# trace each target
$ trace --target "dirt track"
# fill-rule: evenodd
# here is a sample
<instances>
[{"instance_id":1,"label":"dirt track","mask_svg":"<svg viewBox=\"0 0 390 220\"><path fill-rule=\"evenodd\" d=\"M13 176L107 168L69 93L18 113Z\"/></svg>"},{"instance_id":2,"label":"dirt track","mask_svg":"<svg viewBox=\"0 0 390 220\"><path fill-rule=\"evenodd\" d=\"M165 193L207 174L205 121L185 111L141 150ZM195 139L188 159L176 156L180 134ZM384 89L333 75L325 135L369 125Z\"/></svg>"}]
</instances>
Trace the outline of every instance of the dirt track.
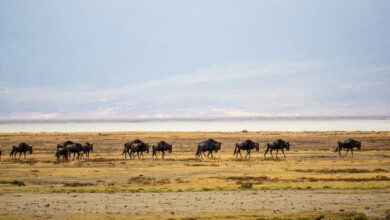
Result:
<instances>
[{"instance_id":1,"label":"dirt track","mask_svg":"<svg viewBox=\"0 0 390 220\"><path fill-rule=\"evenodd\" d=\"M49 217L53 217L66 214L107 213L136 216L152 216L180 214L190 215L192 213L215 212L224 212L228 213L235 212L253 211L265 213L292 213L306 211L350 211L361 212L371 217L383 217L386 210L390 209L390 193L351 193L339 191L321 191L299 190L269 191L262 191L188 192L154 193L123 193L109 194L99 193L65 194L61 193L53 194L34 194L30 193L22 194L4 194L0 195L0 212L3 215L8 215L20 212L24 214L39 215Z\"/></svg>"}]
</instances>

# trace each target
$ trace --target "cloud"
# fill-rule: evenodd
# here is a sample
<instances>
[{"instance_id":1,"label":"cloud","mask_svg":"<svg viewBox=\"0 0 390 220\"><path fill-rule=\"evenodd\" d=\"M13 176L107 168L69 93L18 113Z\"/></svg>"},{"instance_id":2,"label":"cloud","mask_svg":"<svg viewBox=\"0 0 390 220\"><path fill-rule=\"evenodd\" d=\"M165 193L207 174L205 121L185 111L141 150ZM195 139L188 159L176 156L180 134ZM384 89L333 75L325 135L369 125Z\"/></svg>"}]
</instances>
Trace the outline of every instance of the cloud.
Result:
<instances>
[{"instance_id":1,"label":"cloud","mask_svg":"<svg viewBox=\"0 0 390 220\"><path fill-rule=\"evenodd\" d=\"M287 116L320 115L389 115L390 102L387 96L390 92L390 65L379 66L347 65L343 61L327 60L305 60L307 61L286 62L238 63L213 66L190 73L166 77L145 81L134 82L109 88L99 88L92 85L88 87L30 87L26 88L10 87L3 87L0 91L0 116L4 119L40 119L51 120L62 119L66 120L77 119L118 119L123 118L140 119L151 118L160 119L174 118L179 116L187 118L228 117L251 117L279 115Z\"/></svg>"}]
</instances>

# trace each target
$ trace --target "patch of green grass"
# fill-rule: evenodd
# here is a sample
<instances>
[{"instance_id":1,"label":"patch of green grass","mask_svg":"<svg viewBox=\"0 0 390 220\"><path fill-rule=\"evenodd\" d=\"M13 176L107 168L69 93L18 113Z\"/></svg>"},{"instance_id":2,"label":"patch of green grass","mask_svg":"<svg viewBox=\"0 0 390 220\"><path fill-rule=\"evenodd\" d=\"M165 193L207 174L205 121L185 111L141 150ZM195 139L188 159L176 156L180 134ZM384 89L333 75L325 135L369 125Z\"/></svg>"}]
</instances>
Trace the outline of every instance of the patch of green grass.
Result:
<instances>
[{"instance_id":1,"label":"patch of green grass","mask_svg":"<svg viewBox=\"0 0 390 220\"><path fill-rule=\"evenodd\" d=\"M363 173L382 172L389 172L386 170L381 168L377 168L373 170L365 169L347 168L349 169L298 169L292 170L296 172L313 173L321 173L326 174L343 173Z\"/></svg>"},{"instance_id":2,"label":"patch of green grass","mask_svg":"<svg viewBox=\"0 0 390 220\"><path fill-rule=\"evenodd\" d=\"M26 184L22 181L18 180L14 180L10 182L10 184L20 186L25 186Z\"/></svg>"},{"instance_id":3,"label":"patch of green grass","mask_svg":"<svg viewBox=\"0 0 390 220\"><path fill-rule=\"evenodd\" d=\"M240 184L240 188L243 189L252 189L253 188L253 184L250 182L241 182Z\"/></svg>"},{"instance_id":4,"label":"patch of green grass","mask_svg":"<svg viewBox=\"0 0 390 220\"><path fill-rule=\"evenodd\" d=\"M95 184L91 183L87 183L75 182L71 182L69 183L65 183L64 186L67 187L76 187L91 186Z\"/></svg>"},{"instance_id":5,"label":"patch of green grass","mask_svg":"<svg viewBox=\"0 0 390 220\"><path fill-rule=\"evenodd\" d=\"M0 184L9 184L19 186L24 186L26 185L24 181L17 180L13 180L11 181L0 181Z\"/></svg>"}]
</instances>

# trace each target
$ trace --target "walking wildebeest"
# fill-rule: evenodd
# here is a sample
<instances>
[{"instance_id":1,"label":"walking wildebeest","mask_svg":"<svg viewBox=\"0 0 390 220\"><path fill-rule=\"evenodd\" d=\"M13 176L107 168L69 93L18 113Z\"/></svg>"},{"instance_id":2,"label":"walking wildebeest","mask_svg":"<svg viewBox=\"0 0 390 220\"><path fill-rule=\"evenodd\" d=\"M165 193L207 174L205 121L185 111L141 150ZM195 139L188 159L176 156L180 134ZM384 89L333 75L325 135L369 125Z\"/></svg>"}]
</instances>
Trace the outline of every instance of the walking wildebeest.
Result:
<instances>
[{"instance_id":1,"label":"walking wildebeest","mask_svg":"<svg viewBox=\"0 0 390 220\"><path fill-rule=\"evenodd\" d=\"M143 159L143 152L145 152L149 153L149 144L142 142L138 143L134 143L132 144L130 152L129 157L133 159L135 158L135 153L137 153L137 155L138 159L142 159L140 158L140 154Z\"/></svg>"},{"instance_id":2,"label":"walking wildebeest","mask_svg":"<svg viewBox=\"0 0 390 220\"><path fill-rule=\"evenodd\" d=\"M90 152L93 152L93 147L94 143L92 143L86 142L86 143L82 145L82 152L86 155L86 159L89 159L89 156Z\"/></svg>"},{"instance_id":3,"label":"walking wildebeest","mask_svg":"<svg viewBox=\"0 0 390 220\"><path fill-rule=\"evenodd\" d=\"M286 157L283 149L286 148L288 150L290 149L290 145L289 142L285 141L281 139L276 139L272 144L268 143L266 144L267 148L265 152L264 157L265 159L265 157L268 152L269 151L273 159L273 155L272 152L273 150L277 150L276 157L277 159L278 155L278 151L281 150L284 156L285 159Z\"/></svg>"},{"instance_id":4,"label":"walking wildebeest","mask_svg":"<svg viewBox=\"0 0 390 220\"><path fill-rule=\"evenodd\" d=\"M342 141L338 141L338 144L335 150L335 152L339 151L339 156L342 157L341 152L342 148L346 148L347 150L346 154L343 156L346 157L350 149L353 158L353 148L357 148L359 151L361 148L361 142L350 138L351 139L347 139L341 142Z\"/></svg>"},{"instance_id":5,"label":"walking wildebeest","mask_svg":"<svg viewBox=\"0 0 390 220\"><path fill-rule=\"evenodd\" d=\"M10 156L12 158L16 158L16 154L19 153L19 159L20 159L22 152L24 155L25 161L26 159L26 152L30 152L28 153L32 154L33 148L33 146L31 146L23 142L21 143L13 146L11 151Z\"/></svg>"},{"instance_id":6,"label":"walking wildebeest","mask_svg":"<svg viewBox=\"0 0 390 220\"><path fill-rule=\"evenodd\" d=\"M57 145L57 149L62 148L67 148L69 156L73 153L73 157L72 160L74 159L76 154L77 154L77 159L80 160L80 156L82 156L81 154L83 150L82 144L71 141L67 141L65 142Z\"/></svg>"},{"instance_id":7,"label":"walking wildebeest","mask_svg":"<svg viewBox=\"0 0 390 220\"><path fill-rule=\"evenodd\" d=\"M162 159L164 159L165 153L165 151L169 151L167 152L172 153L172 145L165 142L165 141L161 141L156 144L158 145L153 145L152 148L152 158L154 158L154 156L157 160L157 151L161 151L162 153Z\"/></svg>"},{"instance_id":8,"label":"walking wildebeest","mask_svg":"<svg viewBox=\"0 0 390 220\"><path fill-rule=\"evenodd\" d=\"M129 156L130 157L132 145L138 143L144 143L139 139L134 139L136 140L126 142L124 145L124 150L123 148L122 156L124 153L126 160L127 158L127 153Z\"/></svg>"},{"instance_id":9,"label":"walking wildebeest","mask_svg":"<svg viewBox=\"0 0 390 220\"><path fill-rule=\"evenodd\" d=\"M60 160L61 157L63 157L64 162L65 160L68 161L69 157L69 151L67 147L63 147L61 148L57 148L55 154L56 158L57 156L57 161Z\"/></svg>"},{"instance_id":10,"label":"walking wildebeest","mask_svg":"<svg viewBox=\"0 0 390 220\"><path fill-rule=\"evenodd\" d=\"M208 140L200 142L198 145L198 147L196 153L196 157L200 157L203 158L203 156L207 156L203 153L207 151L208 152L207 157L208 159L211 154L212 159L213 157L214 159L212 151L213 152L214 151L217 153L221 148L222 143L220 142L218 142L212 139L208 139Z\"/></svg>"},{"instance_id":11,"label":"walking wildebeest","mask_svg":"<svg viewBox=\"0 0 390 220\"><path fill-rule=\"evenodd\" d=\"M248 155L250 159L252 149L256 149L256 151L259 151L259 144L252 141L253 140L248 139L240 143L236 143L236 146L233 155L234 156L235 154L237 158L238 154L242 157L240 150L246 150L247 152L246 156L245 154L245 159Z\"/></svg>"}]
</instances>

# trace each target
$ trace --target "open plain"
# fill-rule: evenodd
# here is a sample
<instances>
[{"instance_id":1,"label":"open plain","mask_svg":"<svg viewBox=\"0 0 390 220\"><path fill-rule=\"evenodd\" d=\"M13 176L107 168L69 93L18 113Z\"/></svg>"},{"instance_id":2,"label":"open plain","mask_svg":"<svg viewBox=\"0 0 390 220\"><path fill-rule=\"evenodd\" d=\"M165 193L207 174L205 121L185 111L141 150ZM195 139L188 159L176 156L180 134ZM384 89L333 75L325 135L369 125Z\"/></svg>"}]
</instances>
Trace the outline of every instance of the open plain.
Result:
<instances>
[{"instance_id":1,"label":"open plain","mask_svg":"<svg viewBox=\"0 0 390 220\"><path fill-rule=\"evenodd\" d=\"M41 218L89 219L124 218L196 219L233 218L251 219L288 218L342 218L346 219L383 218L390 215L390 132L196 132L115 132L111 133L0 133L0 146L3 153L0 165L0 219ZM144 159L126 159L122 156L123 144L137 138L153 144L163 139L173 145L173 153L166 155L166 159L152 160L151 154L145 154ZM55 160L54 153L57 144L68 140L83 142L94 142L94 151L89 160L63 162ZM222 142L222 150L216 154L214 159L195 159L196 144L209 137ZM291 150L286 152L287 159L280 153L278 159L272 159L269 155L264 159L265 144L277 138L289 140L291 144ZM354 157L341 158L334 151L337 141L348 138L354 138L362 141L362 149L354 152ZM253 152L251 159L232 157L235 143L248 139L260 142L260 152ZM10 159L8 156L11 146L21 142L26 142L34 146L33 155L27 155L27 160Z\"/></svg>"}]
</instances>

